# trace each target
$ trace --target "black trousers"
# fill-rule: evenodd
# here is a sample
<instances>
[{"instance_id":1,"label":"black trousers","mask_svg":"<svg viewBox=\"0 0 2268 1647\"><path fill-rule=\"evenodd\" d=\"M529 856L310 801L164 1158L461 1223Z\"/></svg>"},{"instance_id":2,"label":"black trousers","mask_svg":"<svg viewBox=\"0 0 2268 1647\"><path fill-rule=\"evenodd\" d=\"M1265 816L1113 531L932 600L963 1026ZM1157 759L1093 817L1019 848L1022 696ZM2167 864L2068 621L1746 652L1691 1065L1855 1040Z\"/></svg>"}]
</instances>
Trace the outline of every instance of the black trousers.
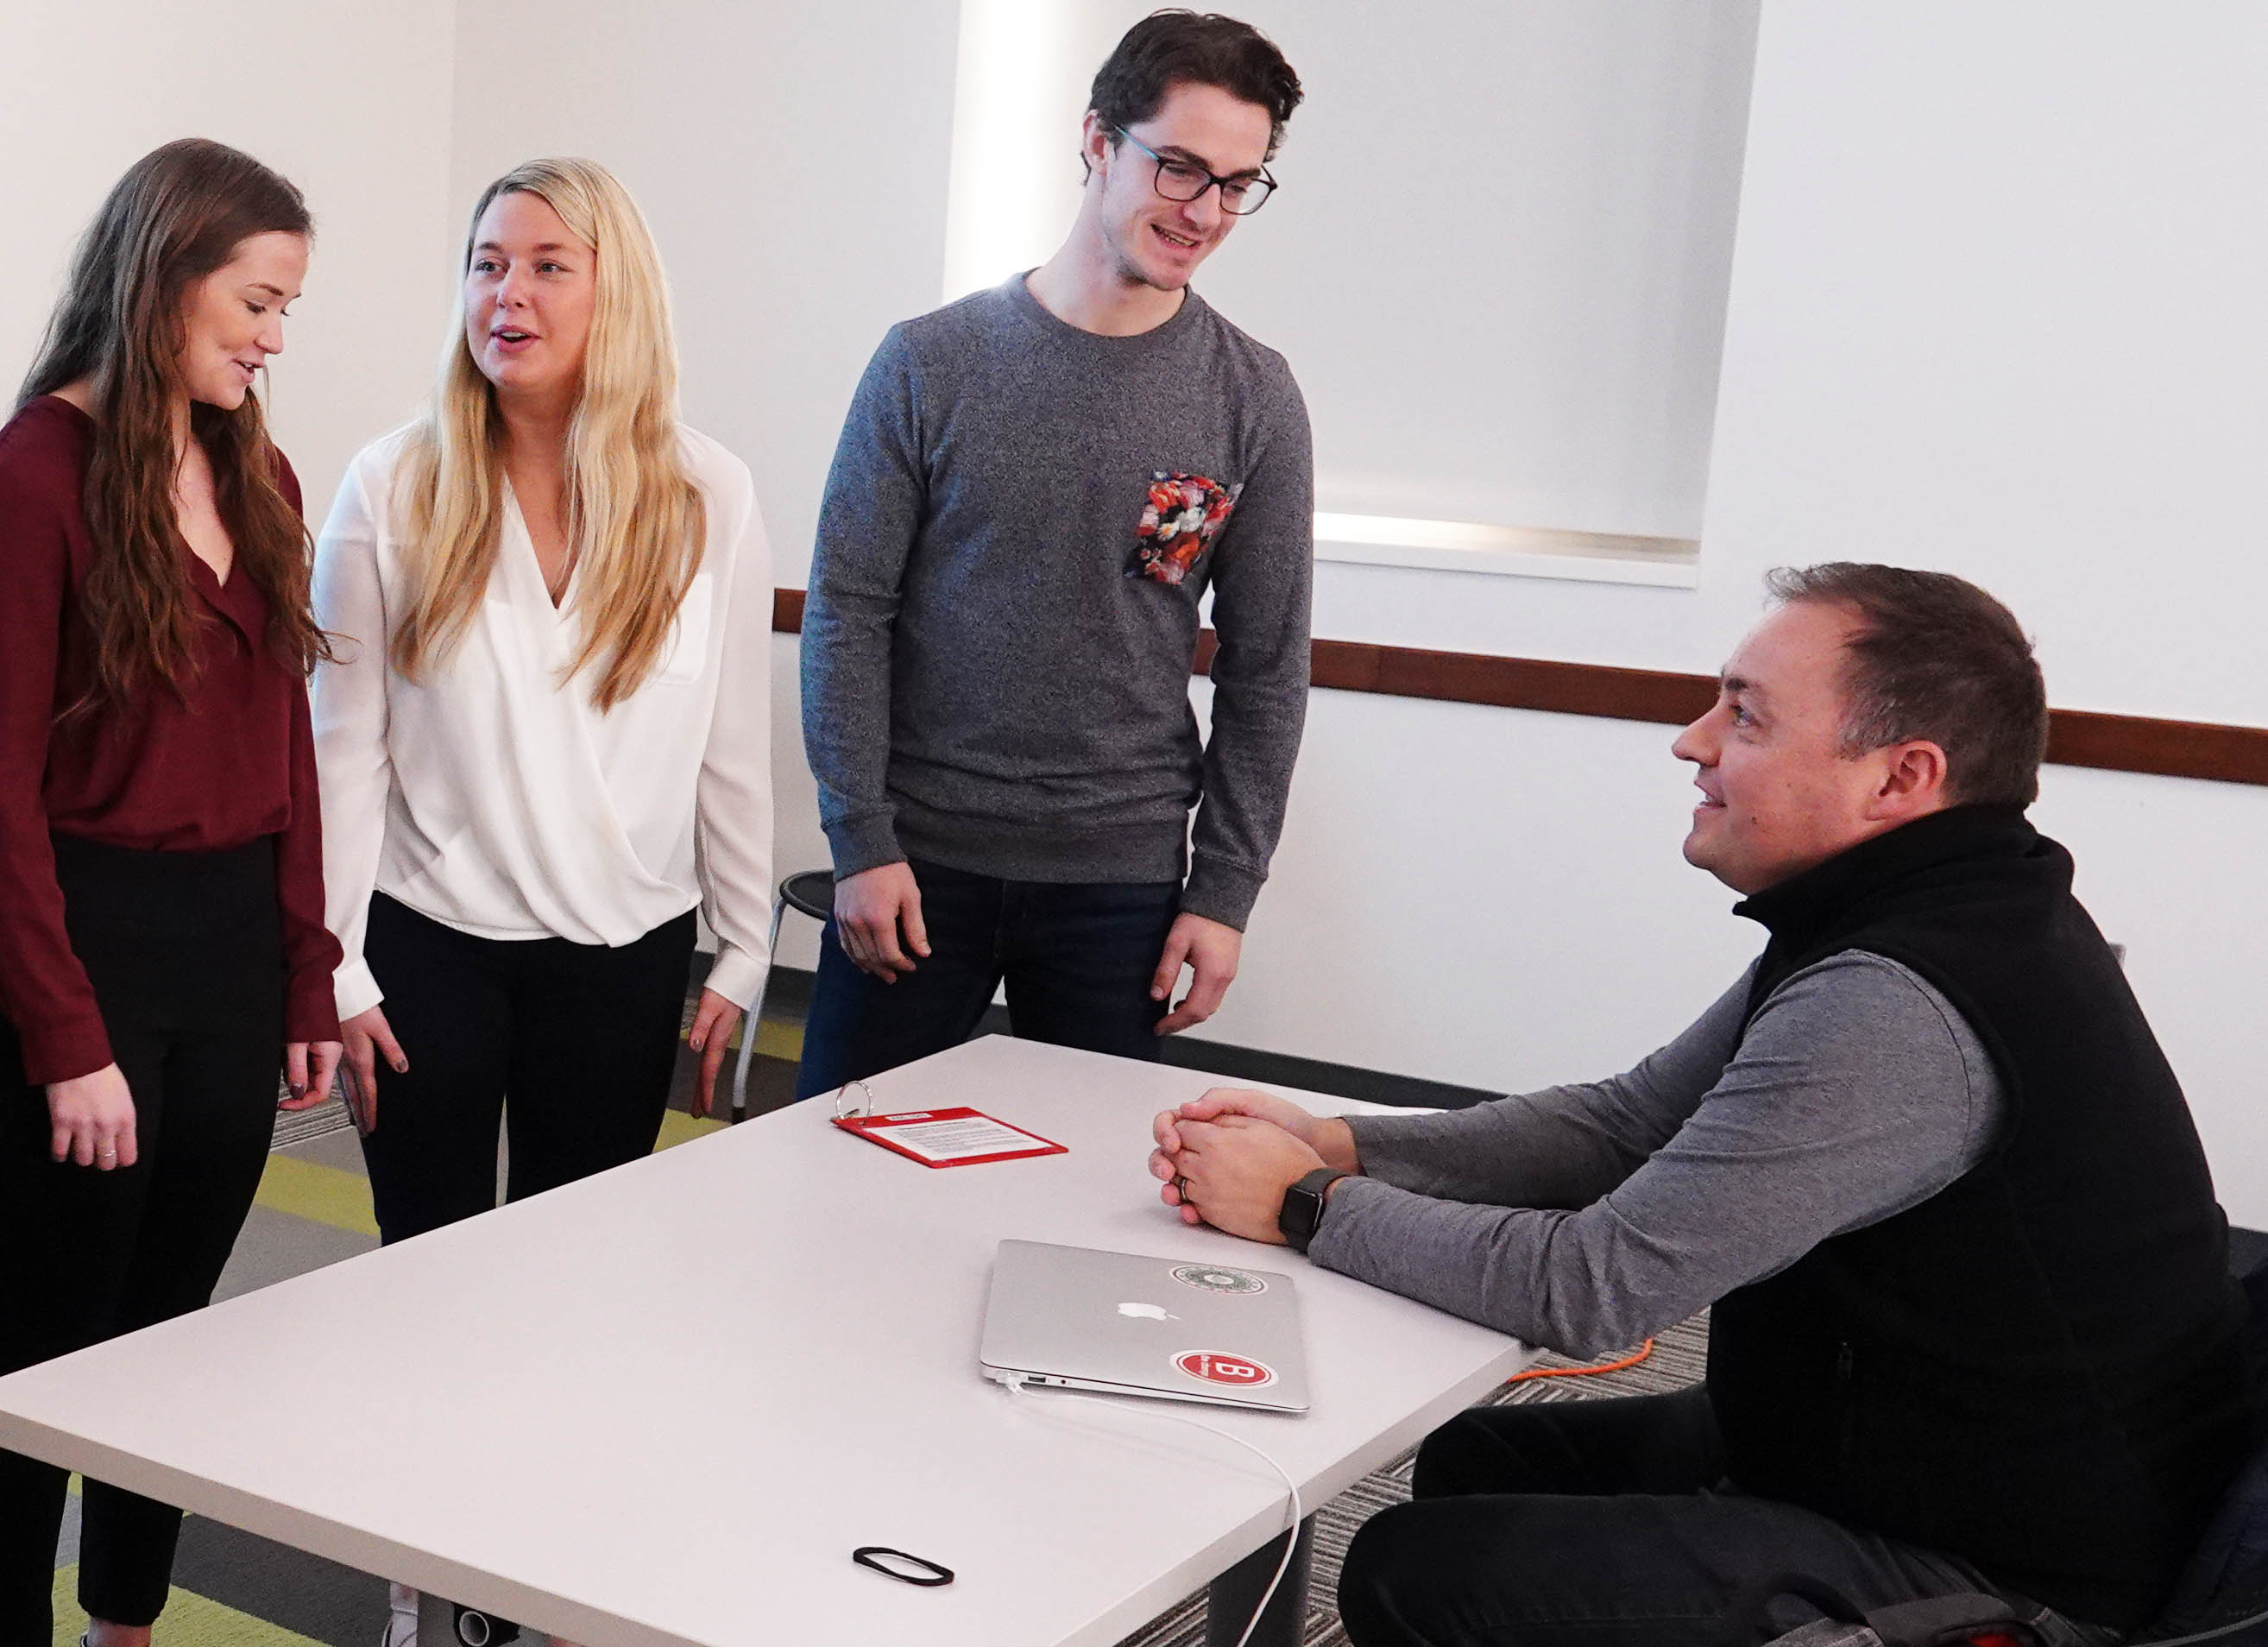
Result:
<instances>
[{"instance_id":1,"label":"black trousers","mask_svg":"<svg viewBox=\"0 0 2268 1647\"><path fill-rule=\"evenodd\" d=\"M650 1154L657 1140L674 1070L696 925L690 912L617 949L555 939L496 941L459 933L379 893L373 899L364 954L385 993L383 1009L410 1068L399 1075L379 1061L376 1128L362 1141L382 1239L390 1244L494 1208L499 1126L509 1129L509 1200L518 1200Z\"/></svg>"},{"instance_id":2,"label":"black trousers","mask_svg":"<svg viewBox=\"0 0 2268 1647\"><path fill-rule=\"evenodd\" d=\"M1750 1647L1821 1616L1800 1602L1773 1599L1776 1577L1793 1574L1864 1609L1963 1592L2001 1597L2053 1647L2108 1647L2116 1632L2073 1621L1996 1584L1965 1561L1850 1527L1796 1506L1740 1494L1725 1484L1720 1446L1706 1395L1699 1387L1673 1394L1469 1410L1427 1438L1416 1461L1413 1502L1381 1512L1357 1533L1342 1571L1341 1616L1356 1647Z\"/></svg>"},{"instance_id":3,"label":"black trousers","mask_svg":"<svg viewBox=\"0 0 2268 1647\"><path fill-rule=\"evenodd\" d=\"M209 1302L261 1180L271 1137L282 1056L284 967L272 843L213 853L133 851L58 838L55 849L71 946L94 986L114 1054L133 1092L138 1163L107 1171L49 1160L50 1120L43 1089L26 1085L15 1029L0 1020L0 1371L13 1370L198 1308ZM150 1624L166 1603L180 1511L91 1480L85 1488L79 1599L89 1614L123 1624ZM48 1641L54 1562L68 1482L65 1471L0 1451L0 1643Z\"/></svg>"}]
</instances>

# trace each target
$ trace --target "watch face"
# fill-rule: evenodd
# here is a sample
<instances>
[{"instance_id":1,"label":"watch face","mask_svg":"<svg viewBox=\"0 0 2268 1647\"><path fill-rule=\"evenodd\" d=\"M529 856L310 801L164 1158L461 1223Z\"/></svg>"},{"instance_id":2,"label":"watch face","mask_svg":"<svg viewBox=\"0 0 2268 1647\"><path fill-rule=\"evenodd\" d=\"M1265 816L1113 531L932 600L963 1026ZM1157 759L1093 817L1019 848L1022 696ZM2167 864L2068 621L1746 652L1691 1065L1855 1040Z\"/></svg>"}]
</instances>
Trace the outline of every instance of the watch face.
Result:
<instances>
[{"instance_id":1,"label":"watch face","mask_svg":"<svg viewBox=\"0 0 2268 1647\"><path fill-rule=\"evenodd\" d=\"M1287 1191L1278 1218L1279 1230L1296 1246L1303 1250L1317 1228L1322 1204L1322 1198L1316 1191L1301 1185L1295 1185Z\"/></svg>"}]
</instances>

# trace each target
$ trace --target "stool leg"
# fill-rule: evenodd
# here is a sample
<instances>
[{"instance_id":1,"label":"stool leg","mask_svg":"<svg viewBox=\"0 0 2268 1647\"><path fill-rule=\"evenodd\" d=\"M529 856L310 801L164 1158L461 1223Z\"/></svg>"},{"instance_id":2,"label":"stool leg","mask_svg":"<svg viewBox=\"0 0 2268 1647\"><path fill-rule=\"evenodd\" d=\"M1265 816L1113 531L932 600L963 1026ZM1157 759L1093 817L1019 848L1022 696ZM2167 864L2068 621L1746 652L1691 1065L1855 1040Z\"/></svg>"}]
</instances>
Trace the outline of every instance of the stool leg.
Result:
<instances>
[{"instance_id":1,"label":"stool leg","mask_svg":"<svg viewBox=\"0 0 2268 1647\"><path fill-rule=\"evenodd\" d=\"M730 1121L736 1125L747 1118L746 1092L753 1061L772 958L775 955L785 905L784 897L777 897L774 904L768 942L766 973L741 1026L741 1043L734 1070Z\"/></svg>"}]
</instances>

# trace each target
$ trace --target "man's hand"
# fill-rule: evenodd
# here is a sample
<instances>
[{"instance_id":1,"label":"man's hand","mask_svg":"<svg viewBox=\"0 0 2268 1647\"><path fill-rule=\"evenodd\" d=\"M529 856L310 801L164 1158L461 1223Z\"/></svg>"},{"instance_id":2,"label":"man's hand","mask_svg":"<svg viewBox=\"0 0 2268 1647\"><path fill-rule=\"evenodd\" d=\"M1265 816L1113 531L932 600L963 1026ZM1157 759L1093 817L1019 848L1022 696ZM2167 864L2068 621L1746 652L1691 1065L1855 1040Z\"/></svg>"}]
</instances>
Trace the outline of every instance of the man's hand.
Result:
<instances>
[{"instance_id":1,"label":"man's hand","mask_svg":"<svg viewBox=\"0 0 2268 1647\"><path fill-rule=\"evenodd\" d=\"M1182 1148L1181 1121L1213 1121L1230 1114L1242 1115L1273 1124L1298 1139L1336 1171L1353 1172L1361 1171L1351 1133L1343 1119L1316 1116L1285 1098L1262 1090L1224 1088L1215 1088L1173 1110L1163 1111L1153 1119L1153 1134L1160 1152L1169 1155Z\"/></svg>"},{"instance_id":2,"label":"man's hand","mask_svg":"<svg viewBox=\"0 0 2268 1647\"><path fill-rule=\"evenodd\" d=\"M1182 1118L1176 1123L1181 1148L1152 1153L1152 1174L1167 1180L1160 1194L1167 1205L1177 1207L1185 1223L1206 1222L1230 1234L1261 1242L1285 1244L1277 1222L1285 1193L1304 1175L1327 1164L1316 1151L1279 1126L1247 1115L1226 1112L1217 1120L1201 1121Z\"/></svg>"},{"instance_id":3,"label":"man's hand","mask_svg":"<svg viewBox=\"0 0 2268 1647\"><path fill-rule=\"evenodd\" d=\"M689 1049L702 1055L696 1090L690 1102L690 1113L697 1119L711 1112L715 1083L728 1048L733 1032L742 1018L742 1009L714 991L704 987L700 995L695 1020L687 1038ZM755 1032L752 1023L747 1032Z\"/></svg>"},{"instance_id":4,"label":"man's hand","mask_svg":"<svg viewBox=\"0 0 2268 1647\"><path fill-rule=\"evenodd\" d=\"M58 1163L70 1160L103 1171L134 1165L137 1158L136 1112L130 1090L120 1067L114 1062L92 1073L45 1086L51 1122L51 1158Z\"/></svg>"},{"instance_id":5,"label":"man's hand","mask_svg":"<svg viewBox=\"0 0 2268 1647\"><path fill-rule=\"evenodd\" d=\"M406 1074L409 1066L380 1006L373 1006L342 1022L345 1092L350 1114L360 1135L367 1136L375 1129L377 1090L375 1070L378 1057L382 1054L396 1074Z\"/></svg>"},{"instance_id":6,"label":"man's hand","mask_svg":"<svg viewBox=\"0 0 2268 1647\"><path fill-rule=\"evenodd\" d=\"M1184 964L1191 969L1193 979L1188 994L1154 1026L1154 1032L1162 1037L1204 1022L1217 1011L1238 970L1242 934L1236 928L1185 911L1178 915L1170 929L1152 982L1151 999L1168 1002Z\"/></svg>"},{"instance_id":7,"label":"man's hand","mask_svg":"<svg viewBox=\"0 0 2268 1647\"><path fill-rule=\"evenodd\" d=\"M931 953L922 918L920 891L909 865L901 860L859 872L836 883L834 907L839 943L847 957L860 970L888 984L914 969L913 955L926 958Z\"/></svg>"}]
</instances>

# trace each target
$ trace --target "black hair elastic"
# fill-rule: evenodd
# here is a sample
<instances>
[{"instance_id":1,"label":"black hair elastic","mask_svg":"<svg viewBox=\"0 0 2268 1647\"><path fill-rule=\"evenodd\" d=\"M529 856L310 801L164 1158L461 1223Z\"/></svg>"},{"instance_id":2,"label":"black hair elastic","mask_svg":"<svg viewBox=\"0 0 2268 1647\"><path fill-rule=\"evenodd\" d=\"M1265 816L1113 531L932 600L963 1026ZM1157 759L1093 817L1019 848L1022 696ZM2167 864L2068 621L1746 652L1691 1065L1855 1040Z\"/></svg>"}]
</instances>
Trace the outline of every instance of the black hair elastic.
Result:
<instances>
[{"instance_id":1,"label":"black hair elastic","mask_svg":"<svg viewBox=\"0 0 2268 1647\"><path fill-rule=\"evenodd\" d=\"M936 1587L949 1584L954 1581L954 1571L933 1562L888 1547L862 1547L853 1551L853 1562L900 1581L922 1587ZM925 1577L896 1569L874 1557L889 1557L927 1570L931 1576Z\"/></svg>"}]
</instances>

